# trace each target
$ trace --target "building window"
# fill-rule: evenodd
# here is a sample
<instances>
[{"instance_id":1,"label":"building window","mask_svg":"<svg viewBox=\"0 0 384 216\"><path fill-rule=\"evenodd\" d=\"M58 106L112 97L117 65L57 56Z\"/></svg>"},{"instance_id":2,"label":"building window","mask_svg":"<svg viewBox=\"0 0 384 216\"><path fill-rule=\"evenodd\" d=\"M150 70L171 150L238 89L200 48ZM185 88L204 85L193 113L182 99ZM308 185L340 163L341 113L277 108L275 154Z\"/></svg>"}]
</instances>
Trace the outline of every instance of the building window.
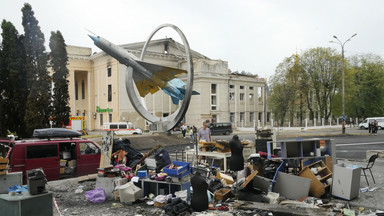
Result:
<instances>
[{"instance_id":1,"label":"building window","mask_svg":"<svg viewBox=\"0 0 384 216\"><path fill-rule=\"evenodd\" d=\"M109 102L112 101L112 85L108 85L108 100Z\"/></svg>"},{"instance_id":2,"label":"building window","mask_svg":"<svg viewBox=\"0 0 384 216\"><path fill-rule=\"evenodd\" d=\"M108 77L111 77L111 66L109 66L108 65L107 70Z\"/></svg>"},{"instance_id":3,"label":"building window","mask_svg":"<svg viewBox=\"0 0 384 216\"><path fill-rule=\"evenodd\" d=\"M216 106L217 104L216 99L216 95L211 95L211 110L216 110Z\"/></svg>"},{"instance_id":4,"label":"building window","mask_svg":"<svg viewBox=\"0 0 384 216\"><path fill-rule=\"evenodd\" d=\"M250 122L252 123L254 120L254 112L250 112Z\"/></svg>"},{"instance_id":5,"label":"building window","mask_svg":"<svg viewBox=\"0 0 384 216\"><path fill-rule=\"evenodd\" d=\"M215 84L211 84L211 110L217 110L217 99L216 94L217 90L216 92L217 85Z\"/></svg>"},{"instance_id":6,"label":"building window","mask_svg":"<svg viewBox=\"0 0 384 216\"><path fill-rule=\"evenodd\" d=\"M235 95L232 91L230 94L229 92L229 100L234 100L235 99Z\"/></svg>"},{"instance_id":7,"label":"building window","mask_svg":"<svg viewBox=\"0 0 384 216\"><path fill-rule=\"evenodd\" d=\"M112 115L113 114L109 113L109 122L112 122Z\"/></svg>"},{"instance_id":8,"label":"building window","mask_svg":"<svg viewBox=\"0 0 384 216\"><path fill-rule=\"evenodd\" d=\"M240 121L243 122L244 120L244 112L240 112Z\"/></svg>"},{"instance_id":9,"label":"building window","mask_svg":"<svg viewBox=\"0 0 384 216\"><path fill-rule=\"evenodd\" d=\"M230 115L230 122L235 122L235 113L231 112Z\"/></svg>"},{"instance_id":10,"label":"building window","mask_svg":"<svg viewBox=\"0 0 384 216\"><path fill-rule=\"evenodd\" d=\"M244 93L240 93L240 100L244 100Z\"/></svg>"},{"instance_id":11,"label":"building window","mask_svg":"<svg viewBox=\"0 0 384 216\"><path fill-rule=\"evenodd\" d=\"M230 85L229 88L233 89L234 87L234 85Z\"/></svg>"},{"instance_id":12,"label":"building window","mask_svg":"<svg viewBox=\"0 0 384 216\"><path fill-rule=\"evenodd\" d=\"M259 112L258 115L258 120L260 120L261 122L262 118L262 112Z\"/></svg>"},{"instance_id":13,"label":"building window","mask_svg":"<svg viewBox=\"0 0 384 216\"><path fill-rule=\"evenodd\" d=\"M103 114L101 113L99 115L100 117L100 121L99 119L100 126L103 126Z\"/></svg>"},{"instance_id":14,"label":"building window","mask_svg":"<svg viewBox=\"0 0 384 216\"><path fill-rule=\"evenodd\" d=\"M211 94L216 94L216 84L211 84Z\"/></svg>"},{"instance_id":15,"label":"building window","mask_svg":"<svg viewBox=\"0 0 384 216\"><path fill-rule=\"evenodd\" d=\"M82 87L81 91L82 95L82 99L85 99L85 83L83 79L81 83L81 89Z\"/></svg>"},{"instance_id":16,"label":"building window","mask_svg":"<svg viewBox=\"0 0 384 216\"><path fill-rule=\"evenodd\" d=\"M249 94L249 100L252 101L253 101L253 94Z\"/></svg>"},{"instance_id":17,"label":"building window","mask_svg":"<svg viewBox=\"0 0 384 216\"><path fill-rule=\"evenodd\" d=\"M240 86L240 89L244 89L244 86Z\"/></svg>"},{"instance_id":18,"label":"building window","mask_svg":"<svg viewBox=\"0 0 384 216\"><path fill-rule=\"evenodd\" d=\"M78 84L76 80L75 85L75 100L78 100Z\"/></svg>"},{"instance_id":19,"label":"building window","mask_svg":"<svg viewBox=\"0 0 384 216\"><path fill-rule=\"evenodd\" d=\"M253 90L255 88L253 86L249 86L249 90Z\"/></svg>"},{"instance_id":20,"label":"building window","mask_svg":"<svg viewBox=\"0 0 384 216\"><path fill-rule=\"evenodd\" d=\"M260 87L258 87L258 99L260 103L262 100L262 88Z\"/></svg>"}]
</instances>

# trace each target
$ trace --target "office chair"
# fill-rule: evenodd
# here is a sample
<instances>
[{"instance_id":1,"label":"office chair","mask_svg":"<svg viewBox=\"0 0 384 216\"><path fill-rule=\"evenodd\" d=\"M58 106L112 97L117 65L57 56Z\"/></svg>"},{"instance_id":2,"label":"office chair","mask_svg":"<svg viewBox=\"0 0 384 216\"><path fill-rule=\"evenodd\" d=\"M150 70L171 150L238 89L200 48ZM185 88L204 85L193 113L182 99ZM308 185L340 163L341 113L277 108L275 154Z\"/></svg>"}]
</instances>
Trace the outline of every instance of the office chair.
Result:
<instances>
[{"instance_id":1,"label":"office chair","mask_svg":"<svg viewBox=\"0 0 384 216\"><path fill-rule=\"evenodd\" d=\"M367 166L364 168L362 168L363 172L367 182L368 187L369 185L369 184L366 174L365 170L369 170L373 179L373 180L375 184L375 180L373 175L371 169L372 168L374 164L376 159L378 158L378 154L373 154L375 155L372 155L369 159Z\"/></svg>"}]
</instances>

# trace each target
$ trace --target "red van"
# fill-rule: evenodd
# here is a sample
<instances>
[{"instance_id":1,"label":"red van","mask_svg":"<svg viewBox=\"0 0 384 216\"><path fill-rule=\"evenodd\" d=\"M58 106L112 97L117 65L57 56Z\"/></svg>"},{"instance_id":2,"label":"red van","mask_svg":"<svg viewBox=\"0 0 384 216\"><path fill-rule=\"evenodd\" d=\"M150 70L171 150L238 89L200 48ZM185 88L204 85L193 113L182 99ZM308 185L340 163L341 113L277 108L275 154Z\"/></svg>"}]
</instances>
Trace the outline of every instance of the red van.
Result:
<instances>
[{"instance_id":1,"label":"red van","mask_svg":"<svg viewBox=\"0 0 384 216\"><path fill-rule=\"evenodd\" d=\"M79 176L97 173L97 168L99 168L101 149L97 144L90 140L70 137L71 138L55 138L53 135L48 138L42 138L29 140L15 141L10 158L10 164L11 172L23 171L24 180L26 180L26 171L37 168L43 168L47 180L55 180L63 178Z\"/></svg>"}]
</instances>

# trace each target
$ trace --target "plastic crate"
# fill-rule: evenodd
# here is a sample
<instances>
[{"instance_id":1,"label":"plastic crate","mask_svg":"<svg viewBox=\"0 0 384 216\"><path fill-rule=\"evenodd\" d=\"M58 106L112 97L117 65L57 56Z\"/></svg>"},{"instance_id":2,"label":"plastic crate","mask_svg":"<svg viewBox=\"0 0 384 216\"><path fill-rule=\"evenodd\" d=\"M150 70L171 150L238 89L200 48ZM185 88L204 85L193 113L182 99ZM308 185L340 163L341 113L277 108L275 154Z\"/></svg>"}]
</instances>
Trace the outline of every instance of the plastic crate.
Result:
<instances>
[{"instance_id":1,"label":"plastic crate","mask_svg":"<svg viewBox=\"0 0 384 216\"><path fill-rule=\"evenodd\" d=\"M183 173L190 168L190 163L187 162L173 161L172 164L169 165L166 166L163 170L163 172L169 174L167 175L171 175L175 176L179 175ZM173 164L178 167L179 168L174 169L170 169L170 166Z\"/></svg>"}]
</instances>

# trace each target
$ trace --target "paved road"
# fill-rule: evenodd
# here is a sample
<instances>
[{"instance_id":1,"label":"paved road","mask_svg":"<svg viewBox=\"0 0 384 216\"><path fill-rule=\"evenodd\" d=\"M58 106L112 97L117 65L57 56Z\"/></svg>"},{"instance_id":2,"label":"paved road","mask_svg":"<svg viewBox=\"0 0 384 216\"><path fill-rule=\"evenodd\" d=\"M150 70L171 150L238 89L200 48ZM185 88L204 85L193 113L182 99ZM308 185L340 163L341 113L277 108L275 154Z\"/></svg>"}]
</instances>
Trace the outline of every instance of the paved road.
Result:
<instances>
[{"instance_id":1,"label":"paved road","mask_svg":"<svg viewBox=\"0 0 384 216\"><path fill-rule=\"evenodd\" d=\"M384 150L384 130L379 131L377 135L369 135L368 130L362 130L355 128L347 128L347 135L341 135L341 130L330 129L316 130L307 131L303 132L297 131L282 131L278 132L278 140L302 138L308 139L306 138L328 137L333 139L336 146L336 157L341 159L358 160L362 160L366 158L366 150ZM240 139L245 139L254 141L255 137L255 133L245 132L238 132ZM193 144L179 144L181 145L165 147L171 153L178 149L182 149L189 145L193 149ZM232 138L233 134L231 135L227 135L213 136L214 141L215 140L221 139L225 140L229 140Z\"/></svg>"}]
</instances>

